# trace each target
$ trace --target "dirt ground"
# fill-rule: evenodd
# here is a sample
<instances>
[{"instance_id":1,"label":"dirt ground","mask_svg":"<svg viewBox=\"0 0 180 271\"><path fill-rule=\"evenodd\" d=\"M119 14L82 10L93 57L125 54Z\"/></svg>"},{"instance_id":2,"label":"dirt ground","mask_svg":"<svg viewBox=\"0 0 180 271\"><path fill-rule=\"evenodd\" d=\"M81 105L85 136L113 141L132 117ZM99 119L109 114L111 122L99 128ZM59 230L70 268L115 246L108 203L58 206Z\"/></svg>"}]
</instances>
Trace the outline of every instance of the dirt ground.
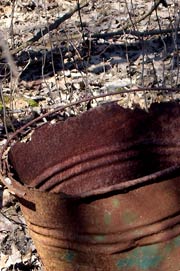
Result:
<instances>
[{"instance_id":1,"label":"dirt ground","mask_svg":"<svg viewBox=\"0 0 180 271\"><path fill-rule=\"evenodd\" d=\"M7 137L24 124L36 117L59 106L68 104L93 95L99 95L115 91L119 92L118 100L122 106L133 108L137 106L147 109L152 102L159 102L173 100L180 100L179 52L180 44L180 2L176 0L167 0L167 7L161 4L151 12L154 4L153 0L124 1L106 0L89 1L87 6L76 12L68 19L50 31L52 24L77 5L77 1L43 0L19 0L11 1L5 0L0 2L0 45L1 49L0 76L0 148L6 143ZM26 224L21 212L18 201L0 181L0 270L4 271L15 270L44 270L32 241L28 234ZM79 110L66 110L67 117L89 109L87 103ZM21 49L17 50L23 44L38 34L41 33L42 37ZM124 90L143 88L141 92L126 93L120 94ZM175 88L174 92L163 91L162 88ZM18 50L11 59L9 51ZM147 91L146 89L157 87L159 91ZM42 34L46 27L50 28L46 35ZM99 101L95 100L90 106L95 107ZM107 102L113 98L105 98Z\"/></svg>"}]
</instances>

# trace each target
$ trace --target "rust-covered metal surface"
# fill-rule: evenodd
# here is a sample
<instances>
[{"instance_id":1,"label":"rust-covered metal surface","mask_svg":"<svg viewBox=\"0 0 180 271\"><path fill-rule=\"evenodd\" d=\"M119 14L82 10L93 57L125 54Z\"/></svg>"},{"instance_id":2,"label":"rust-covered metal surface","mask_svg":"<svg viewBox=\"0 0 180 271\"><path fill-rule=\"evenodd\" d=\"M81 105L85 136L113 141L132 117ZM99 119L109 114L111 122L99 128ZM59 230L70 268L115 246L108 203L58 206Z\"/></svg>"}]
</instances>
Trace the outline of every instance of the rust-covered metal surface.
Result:
<instances>
[{"instance_id":1,"label":"rust-covered metal surface","mask_svg":"<svg viewBox=\"0 0 180 271\"><path fill-rule=\"evenodd\" d=\"M179 164L179 150L178 146L179 138L179 105L171 104L161 104L152 106L148 113L139 109L133 110L123 108L114 103L98 107L83 114L79 117L70 119L64 122L60 122L54 125L48 124L36 130L30 142L26 143L19 143L12 147L10 153L10 159L18 175L19 179L29 186L38 188L40 191L63 192L72 195L99 188L130 180L147 175L174 165Z\"/></svg>"},{"instance_id":2,"label":"rust-covered metal surface","mask_svg":"<svg viewBox=\"0 0 180 271\"><path fill-rule=\"evenodd\" d=\"M26 143L20 142L11 147L9 154L9 160L14 169L16 181L9 175L14 188L22 191L23 196L19 196L23 212L26 218L29 230L47 271L53 270L58 271L119 271L135 271L139 270L156 271L176 271L180 269L179 253L180 249L180 105L176 102L152 105L149 111L124 109L115 103L110 103L96 108L64 122L60 122L54 125L46 124L35 131L30 141Z\"/></svg>"}]
</instances>

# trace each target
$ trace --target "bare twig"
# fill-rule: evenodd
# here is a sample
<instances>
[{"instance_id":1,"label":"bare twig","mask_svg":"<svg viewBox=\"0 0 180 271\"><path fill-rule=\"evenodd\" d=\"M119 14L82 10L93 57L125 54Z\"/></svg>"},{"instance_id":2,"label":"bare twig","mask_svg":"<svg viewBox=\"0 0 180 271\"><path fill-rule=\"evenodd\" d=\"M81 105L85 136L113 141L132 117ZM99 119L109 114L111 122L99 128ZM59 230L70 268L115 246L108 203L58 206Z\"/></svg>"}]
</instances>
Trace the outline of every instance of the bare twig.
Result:
<instances>
[{"instance_id":1,"label":"bare twig","mask_svg":"<svg viewBox=\"0 0 180 271\"><path fill-rule=\"evenodd\" d=\"M11 41L11 45L13 48L15 43L14 40L14 20L15 6L15 0L13 0L12 3L12 10L11 15L10 30Z\"/></svg>"},{"instance_id":2,"label":"bare twig","mask_svg":"<svg viewBox=\"0 0 180 271\"><path fill-rule=\"evenodd\" d=\"M144 37L156 35L164 34L171 34L175 32L180 32L180 27L179 27L175 29L156 29L143 31L127 30L120 30L112 32L102 33L96 33L91 35L91 38L111 38L115 36L120 36L126 34L128 34L139 37Z\"/></svg>"},{"instance_id":3,"label":"bare twig","mask_svg":"<svg viewBox=\"0 0 180 271\"><path fill-rule=\"evenodd\" d=\"M180 27L179 27L175 29L174 28L162 29L156 29L143 31L131 30L120 30L111 32L101 33L97 33L91 34L90 39L110 39L116 36L122 36L126 34L138 37L145 37L159 35L166 35L171 34L176 32L176 33L180 32ZM71 40L76 40L82 37L82 34L78 33L80 34L75 34L71 35ZM66 34L64 37L59 37L59 42L69 41ZM85 39L86 38L90 38L88 34L84 34Z\"/></svg>"},{"instance_id":4,"label":"bare twig","mask_svg":"<svg viewBox=\"0 0 180 271\"><path fill-rule=\"evenodd\" d=\"M3 122L5 130L5 132L8 139L8 131L6 121L6 108L4 98L2 91L2 82L0 82L0 100L2 101L3 107Z\"/></svg>"},{"instance_id":5,"label":"bare twig","mask_svg":"<svg viewBox=\"0 0 180 271\"><path fill-rule=\"evenodd\" d=\"M82 33L83 41L85 39L84 34L83 24L82 19L80 6L80 2L81 1L77 0L77 4L79 8L78 11L78 12L80 23Z\"/></svg>"}]
</instances>

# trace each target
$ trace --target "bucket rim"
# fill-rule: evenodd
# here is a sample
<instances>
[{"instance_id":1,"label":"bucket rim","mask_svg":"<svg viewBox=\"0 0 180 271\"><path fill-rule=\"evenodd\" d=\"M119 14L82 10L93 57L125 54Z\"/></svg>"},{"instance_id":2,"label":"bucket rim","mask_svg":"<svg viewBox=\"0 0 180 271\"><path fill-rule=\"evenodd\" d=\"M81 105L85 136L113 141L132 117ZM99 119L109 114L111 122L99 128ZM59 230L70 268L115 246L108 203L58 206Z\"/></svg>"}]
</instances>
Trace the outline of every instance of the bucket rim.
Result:
<instances>
[{"instance_id":1,"label":"bucket rim","mask_svg":"<svg viewBox=\"0 0 180 271\"><path fill-rule=\"evenodd\" d=\"M41 115L30 121L14 132L7 140L0 153L0 179L5 186L10 190L10 192L18 196L19 197L23 197L29 190L33 190L41 192L36 188L26 186L17 181L13 178L9 167L8 160L8 153L12 145L19 141L18 135L22 135L26 128L33 126L32 125L46 117L50 116L54 113L56 115L66 109L86 102L90 102L95 99L118 95L143 91L145 92L152 91L159 92L157 91L175 92L179 91L179 88L159 88L153 87L155 88L140 88L120 91L116 91L108 93L98 95L85 98L69 104L63 106L59 106L52 110ZM121 191L128 188L147 183L147 184L157 180L161 181L166 180L167 176L171 176L175 174L180 174L180 165L176 165L169 167L145 176L130 180L117 184L109 186L104 188L96 189L78 194L72 195L68 195L64 194L63 198L87 198L96 195L98 196L106 194L117 191ZM118 100L111 102L117 102Z\"/></svg>"}]
</instances>

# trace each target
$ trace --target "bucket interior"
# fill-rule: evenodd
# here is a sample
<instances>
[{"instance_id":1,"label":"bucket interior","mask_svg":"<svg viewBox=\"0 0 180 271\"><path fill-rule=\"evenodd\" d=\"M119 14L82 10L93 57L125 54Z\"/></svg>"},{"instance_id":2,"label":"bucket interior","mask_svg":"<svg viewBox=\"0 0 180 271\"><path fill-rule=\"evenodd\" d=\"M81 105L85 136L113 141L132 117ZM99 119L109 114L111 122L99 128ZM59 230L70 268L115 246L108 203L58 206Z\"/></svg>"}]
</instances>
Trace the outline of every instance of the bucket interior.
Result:
<instances>
[{"instance_id":1,"label":"bucket interior","mask_svg":"<svg viewBox=\"0 0 180 271\"><path fill-rule=\"evenodd\" d=\"M175 165L180 165L179 139L180 131L180 107L178 103L174 102L169 103L153 104L147 112L141 109L136 109L132 110L123 108L116 103L109 103L102 105L83 113L79 116L70 118L65 121L61 121L54 124L47 123L40 127L35 129L29 142L17 142L10 149L8 158L16 180L26 185L40 190L58 193L62 192L70 195L74 195L110 186L142 177Z\"/></svg>"}]
</instances>

